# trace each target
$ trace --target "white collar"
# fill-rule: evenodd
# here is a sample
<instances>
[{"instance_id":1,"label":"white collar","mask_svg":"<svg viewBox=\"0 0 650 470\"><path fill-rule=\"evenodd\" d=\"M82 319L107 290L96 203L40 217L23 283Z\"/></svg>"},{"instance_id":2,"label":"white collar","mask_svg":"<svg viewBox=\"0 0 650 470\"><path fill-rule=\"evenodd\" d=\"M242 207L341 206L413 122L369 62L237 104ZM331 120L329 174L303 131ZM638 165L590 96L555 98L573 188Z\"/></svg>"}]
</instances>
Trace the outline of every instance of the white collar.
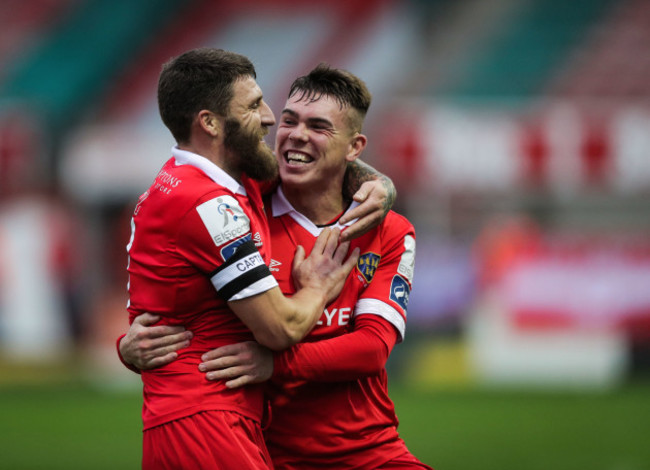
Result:
<instances>
[{"instance_id":1,"label":"white collar","mask_svg":"<svg viewBox=\"0 0 650 470\"><path fill-rule=\"evenodd\" d=\"M318 227L310 220L305 216L296 210L286 198L280 185L277 189L272 196L272 201L271 205L273 217L278 217L287 214L291 217L301 226L308 231L314 236L318 236L322 231L324 227ZM342 226L337 222L330 227L336 227L342 230L345 227L349 226L358 220L355 219ZM360 205L354 200L345 212L347 212Z\"/></svg>"},{"instance_id":2,"label":"white collar","mask_svg":"<svg viewBox=\"0 0 650 470\"><path fill-rule=\"evenodd\" d=\"M214 181L232 192L247 195L245 188L221 168L206 158L192 152L179 149L178 146L173 146L171 152L177 165L183 165L187 164L198 168Z\"/></svg>"}]
</instances>

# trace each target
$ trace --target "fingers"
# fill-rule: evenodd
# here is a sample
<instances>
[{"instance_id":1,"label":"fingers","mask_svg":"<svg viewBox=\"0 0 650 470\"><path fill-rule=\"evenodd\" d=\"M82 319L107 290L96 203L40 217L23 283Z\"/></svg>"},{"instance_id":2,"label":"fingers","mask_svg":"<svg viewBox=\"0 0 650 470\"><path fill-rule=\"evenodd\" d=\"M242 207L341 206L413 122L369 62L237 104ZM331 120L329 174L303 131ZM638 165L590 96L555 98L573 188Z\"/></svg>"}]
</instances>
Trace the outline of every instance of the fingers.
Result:
<instances>
[{"instance_id":1,"label":"fingers","mask_svg":"<svg viewBox=\"0 0 650 470\"><path fill-rule=\"evenodd\" d=\"M337 228L333 228L328 230L328 234L323 254L324 255L330 258L333 258L338 249L339 245L338 239L341 231ZM346 251L347 254L347 248Z\"/></svg>"},{"instance_id":2,"label":"fingers","mask_svg":"<svg viewBox=\"0 0 650 470\"><path fill-rule=\"evenodd\" d=\"M295 253L293 262L292 267L295 270L305 259L305 250L302 245L298 245L296 248L296 252Z\"/></svg>"},{"instance_id":3,"label":"fingers","mask_svg":"<svg viewBox=\"0 0 650 470\"><path fill-rule=\"evenodd\" d=\"M150 360L147 364L143 369L143 370L155 368L166 365L174 361L179 355L175 352L171 352L162 356L158 356Z\"/></svg>"},{"instance_id":4,"label":"fingers","mask_svg":"<svg viewBox=\"0 0 650 470\"><path fill-rule=\"evenodd\" d=\"M335 253L334 254L333 258L337 263L342 264L342 263L346 256L348 252L350 244L350 242L344 242L337 245ZM338 243L338 239L337 242Z\"/></svg>"},{"instance_id":5,"label":"fingers","mask_svg":"<svg viewBox=\"0 0 650 470\"><path fill-rule=\"evenodd\" d=\"M371 207L369 206L369 202L358 206L348 211L339 219L339 223L342 225L346 224L356 219L362 218L368 214L376 211L380 209L380 205L378 203Z\"/></svg>"},{"instance_id":6,"label":"fingers","mask_svg":"<svg viewBox=\"0 0 650 470\"><path fill-rule=\"evenodd\" d=\"M181 325L166 325L152 326L160 320L160 316L148 313L144 313L136 317L131 328L137 332L137 336L142 339L150 339L173 335L177 335L185 331L185 328ZM169 341L162 343L165 344L179 340L187 339L191 339L191 332L186 339L187 334L181 339L177 336L171 337ZM138 328L139 325L146 328Z\"/></svg>"},{"instance_id":7,"label":"fingers","mask_svg":"<svg viewBox=\"0 0 650 470\"><path fill-rule=\"evenodd\" d=\"M170 340L169 337L158 339L158 341L168 343L163 345L159 344L155 346L153 341L148 344L144 343L140 345L139 355L134 364L143 370L151 369L162 366L174 361L178 358L178 351L187 347L190 345L190 340ZM191 332L185 332L181 335L184 335Z\"/></svg>"},{"instance_id":8,"label":"fingers","mask_svg":"<svg viewBox=\"0 0 650 470\"><path fill-rule=\"evenodd\" d=\"M369 192L366 187L362 185L362 186L353 196L353 200L360 203L365 201L367 198L369 194Z\"/></svg>"},{"instance_id":9,"label":"fingers","mask_svg":"<svg viewBox=\"0 0 650 470\"><path fill-rule=\"evenodd\" d=\"M356 247L348 258L343 265L347 272L351 271L358 262L360 254L360 248Z\"/></svg>"},{"instance_id":10,"label":"fingers","mask_svg":"<svg viewBox=\"0 0 650 470\"><path fill-rule=\"evenodd\" d=\"M371 229L375 227L381 220L381 216L377 214L373 213L373 214L360 218L353 224L346 228L341 234L339 238L341 242L349 241L353 239L357 238L366 233Z\"/></svg>"},{"instance_id":11,"label":"fingers","mask_svg":"<svg viewBox=\"0 0 650 470\"><path fill-rule=\"evenodd\" d=\"M227 388L231 389L236 388L252 383L257 383L257 382L252 376L248 375L243 375L239 377L238 377L233 380L227 381L226 384Z\"/></svg>"},{"instance_id":12,"label":"fingers","mask_svg":"<svg viewBox=\"0 0 650 470\"><path fill-rule=\"evenodd\" d=\"M312 253L321 254L324 252L331 234L331 228L324 228L321 232L317 238L313 248L312 249Z\"/></svg>"},{"instance_id":13,"label":"fingers","mask_svg":"<svg viewBox=\"0 0 650 470\"><path fill-rule=\"evenodd\" d=\"M241 343L240 343L223 346L204 353L201 358L203 362L210 361L224 357L228 356L235 355L242 351Z\"/></svg>"},{"instance_id":14,"label":"fingers","mask_svg":"<svg viewBox=\"0 0 650 470\"><path fill-rule=\"evenodd\" d=\"M203 362L199 366L199 370L204 371L221 369L249 363L251 359L251 349L254 345L248 342L226 345L204 353L201 358Z\"/></svg>"},{"instance_id":15,"label":"fingers","mask_svg":"<svg viewBox=\"0 0 650 470\"><path fill-rule=\"evenodd\" d=\"M244 342L221 347L204 354L202 358L203 362L199 366L199 370L205 373L207 380L228 380L225 385L229 388L235 388L252 383L258 383L269 379L273 371L273 357L271 352L254 342Z\"/></svg>"},{"instance_id":16,"label":"fingers","mask_svg":"<svg viewBox=\"0 0 650 470\"><path fill-rule=\"evenodd\" d=\"M250 375L251 365L242 365L242 359L238 356L226 356L204 362L199 365L199 370L206 373L206 378L211 381L232 379L226 382L227 388L237 388L257 381L253 375Z\"/></svg>"},{"instance_id":17,"label":"fingers","mask_svg":"<svg viewBox=\"0 0 650 470\"><path fill-rule=\"evenodd\" d=\"M233 366L231 367L222 367L218 369L214 370L207 371L205 375L208 380L220 380L233 379L243 375L247 375L248 368L243 366Z\"/></svg>"},{"instance_id":18,"label":"fingers","mask_svg":"<svg viewBox=\"0 0 650 470\"><path fill-rule=\"evenodd\" d=\"M230 389L236 388L250 384L259 382L254 376L249 374L242 368L232 367L234 368L225 369L206 373L206 378L211 381L220 380L227 380L225 383L226 387Z\"/></svg>"},{"instance_id":19,"label":"fingers","mask_svg":"<svg viewBox=\"0 0 650 470\"><path fill-rule=\"evenodd\" d=\"M155 315L148 313L144 313L140 315L139 315L134 319L133 323L136 323L145 326L153 325L154 324L158 321L160 320L160 316Z\"/></svg>"},{"instance_id":20,"label":"fingers","mask_svg":"<svg viewBox=\"0 0 650 470\"><path fill-rule=\"evenodd\" d=\"M153 348L167 352L189 346L191 340L193 336L190 331L184 331L177 334L169 335L162 335L158 338L151 341L151 348Z\"/></svg>"},{"instance_id":21,"label":"fingers","mask_svg":"<svg viewBox=\"0 0 650 470\"><path fill-rule=\"evenodd\" d=\"M151 327L141 333L139 337L151 339L155 344L157 346L167 345L176 342L191 339L193 335L190 331L186 331L183 326L176 326L162 325L160 326Z\"/></svg>"},{"instance_id":22,"label":"fingers","mask_svg":"<svg viewBox=\"0 0 650 470\"><path fill-rule=\"evenodd\" d=\"M352 221L355 221L341 233L340 240L342 242L356 238L364 234L379 224L385 216L387 211L383 203L386 198L379 195L377 191L371 189L363 195L363 200L357 200L362 204L347 212L340 220L340 224L346 224ZM361 193L361 190L356 193Z\"/></svg>"},{"instance_id":23,"label":"fingers","mask_svg":"<svg viewBox=\"0 0 650 470\"><path fill-rule=\"evenodd\" d=\"M349 242L340 243L339 239L341 232L339 228L326 228L321 231L318 237L310 255L322 255L335 261L340 264L342 263L346 256L349 248ZM298 265L296 259L298 256L298 250L294 259L294 267ZM299 247L304 259L304 251L300 245Z\"/></svg>"}]
</instances>

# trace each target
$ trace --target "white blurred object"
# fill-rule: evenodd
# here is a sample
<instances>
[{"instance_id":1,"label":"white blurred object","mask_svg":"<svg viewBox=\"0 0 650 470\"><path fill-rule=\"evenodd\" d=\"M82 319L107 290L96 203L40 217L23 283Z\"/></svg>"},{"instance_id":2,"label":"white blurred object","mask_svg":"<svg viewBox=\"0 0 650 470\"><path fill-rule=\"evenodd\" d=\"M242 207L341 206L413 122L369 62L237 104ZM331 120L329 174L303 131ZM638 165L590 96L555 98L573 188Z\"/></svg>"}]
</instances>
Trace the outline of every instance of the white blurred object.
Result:
<instances>
[{"instance_id":1,"label":"white blurred object","mask_svg":"<svg viewBox=\"0 0 650 470\"><path fill-rule=\"evenodd\" d=\"M605 389L618 385L624 377L629 359L626 339L623 331L612 329L587 329L581 330L559 329L522 330L512 323L512 317L499 300L487 293L483 300L469 318L467 332L472 367L480 383L491 385L530 386L548 388Z\"/></svg>"},{"instance_id":2,"label":"white blurred object","mask_svg":"<svg viewBox=\"0 0 650 470\"><path fill-rule=\"evenodd\" d=\"M156 128L133 129L127 126L111 126L83 127L70 138L64 149L61 168L61 178L68 192L75 197L87 203L98 203L113 200L134 199L149 185L161 167L171 156L171 151L174 141L162 124Z\"/></svg>"},{"instance_id":3,"label":"white blurred object","mask_svg":"<svg viewBox=\"0 0 650 470\"><path fill-rule=\"evenodd\" d=\"M5 202L0 208L0 347L4 359L33 359L41 361L55 360L67 352L71 339L64 309L64 301L55 270L52 265L52 220L56 215L47 202L36 198L22 198Z\"/></svg>"}]
</instances>

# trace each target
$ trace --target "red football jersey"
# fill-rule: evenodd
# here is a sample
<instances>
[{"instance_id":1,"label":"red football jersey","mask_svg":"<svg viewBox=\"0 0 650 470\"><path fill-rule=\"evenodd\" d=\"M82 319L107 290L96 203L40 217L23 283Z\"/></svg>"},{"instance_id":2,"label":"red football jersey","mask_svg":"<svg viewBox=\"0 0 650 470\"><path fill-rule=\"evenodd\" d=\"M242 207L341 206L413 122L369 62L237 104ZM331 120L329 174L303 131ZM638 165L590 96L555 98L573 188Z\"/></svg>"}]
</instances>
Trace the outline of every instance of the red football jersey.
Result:
<instances>
[{"instance_id":1,"label":"red football jersey","mask_svg":"<svg viewBox=\"0 0 650 470\"><path fill-rule=\"evenodd\" d=\"M293 370L291 379L276 377L269 386L272 402L272 418L264 435L276 468L373 468L408 451L396 432L398 423L393 404L388 395L386 371L382 368L380 373L348 380L323 375L320 381L307 371L302 378L299 371ZM407 307L414 267L415 237L413 226L403 217L391 211L380 226L352 242L350 249L361 247L360 260L349 276L339 297L327 307L317 325L304 341L313 342L338 337L352 331L356 317L370 315L393 326L400 340L404 337ZM293 294L295 290L291 278L291 268L296 246L301 244L309 254L321 229L291 207L279 188L272 200L272 215L269 219L272 241L272 258L270 267L284 294Z\"/></svg>"},{"instance_id":2,"label":"red football jersey","mask_svg":"<svg viewBox=\"0 0 650 470\"><path fill-rule=\"evenodd\" d=\"M143 419L145 429L205 410L224 410L235 411L256 420L262 419L263 399L261 386L251 386L234 390L227 390L223 381L209 381L197 368L202 354L220 346L254 339L252 333L228 307L227 301L245 298L278 286L267 267L270 255L269 236L259 186L244 178L242 186L217 166L201 156L174 148L172 157L160 171L149 190L142 195L134 210L131 239L127 248L129 255L129 312L131 321L139 314L147 312L162 316L161 324L182 325L194 334L190 347L179 351L179 358L166 366L142 372L144 400Z\"/></svg>"}]
</instances>

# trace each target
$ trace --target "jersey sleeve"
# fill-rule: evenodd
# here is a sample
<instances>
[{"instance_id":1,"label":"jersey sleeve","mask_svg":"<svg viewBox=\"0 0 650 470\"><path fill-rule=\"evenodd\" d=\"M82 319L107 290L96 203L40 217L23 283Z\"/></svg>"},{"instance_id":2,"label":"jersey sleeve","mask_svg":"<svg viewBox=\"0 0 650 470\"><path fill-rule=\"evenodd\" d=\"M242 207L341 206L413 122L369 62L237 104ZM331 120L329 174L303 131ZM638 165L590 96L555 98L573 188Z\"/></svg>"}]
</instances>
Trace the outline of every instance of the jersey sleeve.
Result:
<instances>
[{"instance_id":1,"label":"jersey sleeve","mask_svg":"<svg viewBox=\"0 0 650 470\"><path fill-rule=\"evenodd\" d=\"M329 339L312 342L300 343L286 350L275 353L274 358L274 378L283 379L316 381L323 382L333 382L355 380L361 377L376 374L384 368L389 355L397 340L397 332L391 324L383 319L368 315L357 319L353 330L349 333Z\"/></svg>"},{"instance_id":2,"label":"jersey sleeve","mask_svg":"<svg viewBox=\"0 0 650 470\"><path fill-rule=\"evenodd\" d=\"M386 224L382 236L381 256L380 261L371 281L358 300L355 306L354 313L355 317L372 314L383 318L393 325L399 333L398 341L402 341L405 335L407 310L413 277L415 256L415 233L412 225L401 216L397 217Z\"/></svg>"},{"instance_id":3,"label":"jersey sleeve","mask_svg":"<svg viewBox=\"0 0 650 470\"><path fill-rule=\"evenodd\" d=\"M278 285L257 249L252 237L250 219L237 200L230 195L220 195L202 202L188 212L180 222L178 250L182 255L208 276L220 297L227 301L238 300L264 292Z\"/></svg>"}]
</instances>

